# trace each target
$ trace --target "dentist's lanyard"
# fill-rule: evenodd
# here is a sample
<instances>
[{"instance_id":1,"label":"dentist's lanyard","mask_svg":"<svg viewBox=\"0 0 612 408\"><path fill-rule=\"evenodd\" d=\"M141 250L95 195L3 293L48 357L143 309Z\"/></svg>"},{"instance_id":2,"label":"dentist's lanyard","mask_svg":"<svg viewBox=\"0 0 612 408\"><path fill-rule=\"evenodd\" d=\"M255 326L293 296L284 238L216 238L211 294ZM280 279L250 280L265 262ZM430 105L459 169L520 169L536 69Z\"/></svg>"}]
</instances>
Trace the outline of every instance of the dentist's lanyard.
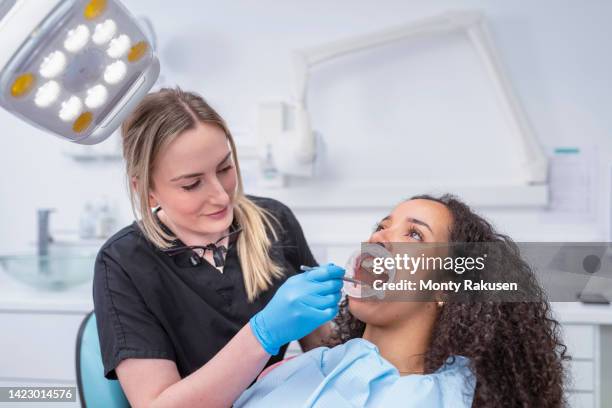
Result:
<instances>
[{"instance_id":1,"label":"dentist's lanyard","mask_svg":"<svg viewBox=\"0 0 612 408\"><path fill-rule=\"evenodd\" d=\"M235 230L223 236L216 241L205 246L181 246L163 250L167 254L170 256L174 256L188 251L192 251L196 254L189 259L193 266L197 266L201 264L201 259L207 250L212 251L213 258L216 268L223 267L225 263L225 255L227 252L227 248L222 245L216 245L221 241L234 235L242 231L242 227Z\"/></svg>"}]
</instances>

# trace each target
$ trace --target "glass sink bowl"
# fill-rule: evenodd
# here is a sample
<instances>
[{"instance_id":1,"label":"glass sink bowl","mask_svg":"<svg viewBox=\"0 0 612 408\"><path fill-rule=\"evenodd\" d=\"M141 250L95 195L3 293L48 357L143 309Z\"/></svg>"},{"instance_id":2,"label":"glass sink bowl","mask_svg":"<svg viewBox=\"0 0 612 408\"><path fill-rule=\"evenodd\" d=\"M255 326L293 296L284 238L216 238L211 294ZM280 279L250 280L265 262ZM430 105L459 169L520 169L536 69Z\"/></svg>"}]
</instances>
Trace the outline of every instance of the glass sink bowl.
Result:
<instances>
[{"instance_id":1,"label":"glass sink bowl","mask_svg":"<svg viewBox=\"0 0 612 408\"><path fill-rule=\"evenodd\" d=\"M92 279L93 275L95 258L96 253L87 253L89 254L71 255L54 255L48 256L26 255L18 255L0 256L0 267L4 272L17 280L32 286L39 288L54 290L61 290L84 283Z\"/></svg>"}]
</instances>

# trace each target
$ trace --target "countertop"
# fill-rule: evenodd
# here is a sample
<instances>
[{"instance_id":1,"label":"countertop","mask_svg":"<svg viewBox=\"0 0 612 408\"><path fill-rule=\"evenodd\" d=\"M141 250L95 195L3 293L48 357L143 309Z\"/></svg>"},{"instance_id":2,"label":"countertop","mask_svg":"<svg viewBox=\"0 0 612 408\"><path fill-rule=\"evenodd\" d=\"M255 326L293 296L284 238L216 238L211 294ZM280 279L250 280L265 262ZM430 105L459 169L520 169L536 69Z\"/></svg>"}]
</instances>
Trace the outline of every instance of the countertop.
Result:
<instances>
[{"instance_id":1,"label":"countertop","mask_svg":"<svg viewBox=\"0 0 612 408\"><path fill-rule=\"evenodd\" d=\"M93 310L92 287L92 281L63 290L53 291L36 288L25 284L8 275L4 271L0 270L0 311L32 312L55 313L74 313L79 314L86 313Z\"/></svg>"}]
</instances>

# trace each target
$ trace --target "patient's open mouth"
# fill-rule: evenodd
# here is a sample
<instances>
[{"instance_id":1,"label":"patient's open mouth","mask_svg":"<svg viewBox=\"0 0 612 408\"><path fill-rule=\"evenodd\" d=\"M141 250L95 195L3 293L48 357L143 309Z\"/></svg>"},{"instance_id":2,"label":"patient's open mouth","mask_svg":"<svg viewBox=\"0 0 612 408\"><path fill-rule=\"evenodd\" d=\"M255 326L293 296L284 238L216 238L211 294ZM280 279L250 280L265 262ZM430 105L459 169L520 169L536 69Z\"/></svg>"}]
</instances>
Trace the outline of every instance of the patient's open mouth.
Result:
<instances>
[{"instance_id":1,"label":"patient's open mouth","mask_svg":"<svg viewBox=\"0 0 612 408\"><path fill-rule=\"evenodd\" d=\"M382 283L392 281L395 274L395 270L385 271L378 273L374 273L374 258L384 258L392 256L384 247L376 244L363 244L361 250L352 254L347 263L344 287L346 294L352 297L363 298L374 296L380 298L384 297L384 291L374 289L375 282Z\"/></svg>"},{"instance_id":2,"label":"patient's open mouth","mask_svg":"<svg viewBox=\"0 0 612 408\"><path fill-rule=\"evenodd\" d=\"M359 280L366 283L372 283L373 279L371 268L372 260L373 258L370 254L362 253L356 257L354 261L355 263L353 267L354 277Z\"/></svg>"},{"instance_id":3,"label":"patient's open mouth","mask_svg":"<svg viewBox=\"0 0 612 408\"><path fill-rule=\"evenodd\" d=\"M374 256L368 253L363 253L356 258L356 263L354 269L354 278L359 281L372 287L374 282L378 280L386 283L389 279L389 275L385 272L378 274L373 271L373 262Z\"/></svg>"}]
</instances>

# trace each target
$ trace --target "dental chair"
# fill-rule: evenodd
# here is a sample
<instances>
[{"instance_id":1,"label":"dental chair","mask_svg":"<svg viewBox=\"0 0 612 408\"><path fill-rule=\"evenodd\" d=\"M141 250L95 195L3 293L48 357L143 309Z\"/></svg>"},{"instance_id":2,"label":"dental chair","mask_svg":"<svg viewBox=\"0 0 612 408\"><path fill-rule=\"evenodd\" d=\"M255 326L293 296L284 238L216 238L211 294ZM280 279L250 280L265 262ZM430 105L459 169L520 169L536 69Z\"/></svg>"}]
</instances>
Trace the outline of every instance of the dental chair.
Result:
<instances>
[{"instance_id":1,"label":"dental chair","mask_svg":"<svg viewBox=\"0 0 612 408\"><path fill-rule=\"evenodd\" d=\"M130 407L129 403L122 390L119 381L106 379L103 374L103 366L97 330L95 315L93 311L85 317L80 326L77 337L76 346L76 375L78 392L82 407L87 408L97 407L112 408L117 408Z\"/></svg>"}]
</instances>

